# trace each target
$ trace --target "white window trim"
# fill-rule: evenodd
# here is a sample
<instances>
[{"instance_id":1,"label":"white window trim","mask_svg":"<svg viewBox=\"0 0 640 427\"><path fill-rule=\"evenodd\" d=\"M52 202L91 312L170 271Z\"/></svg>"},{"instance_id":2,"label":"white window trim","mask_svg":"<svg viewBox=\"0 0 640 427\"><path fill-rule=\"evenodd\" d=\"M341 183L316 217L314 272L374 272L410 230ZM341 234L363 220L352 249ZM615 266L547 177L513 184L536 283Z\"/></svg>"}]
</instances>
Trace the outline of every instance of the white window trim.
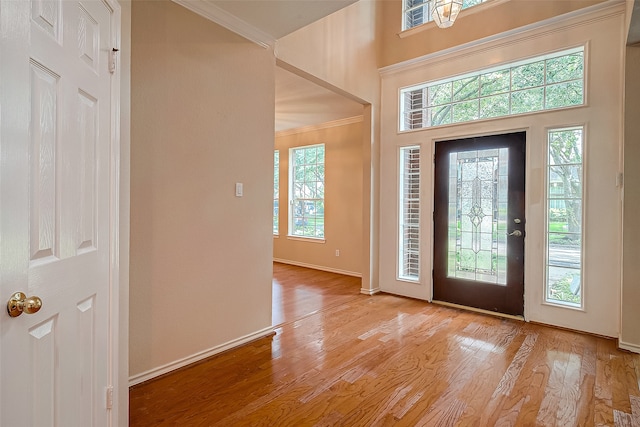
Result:
<instances>
[{"instance_id":1,"label":"white window trim","mask_svg":"<svg viewBox=\"0 0 640 427\"><path fill-rule=\"evenodd\" d=\"M515 61L509 61L490 67L475 70L413 85L402 87L398 89L398 104L397 131L399 134L418 131L435 128L460 125L460 124L481 122L517 116L543 113L551 111L583 107L587 105L588 93L588 47L585 43L581 45L533 56ZM467 78L498 71L503 71L514 68L519 66L573 54L581 51L583 55L583 75L582 80L583 102L579 104L547 109L526 112L459 122L455 122L431 126L427 126L411 129L403 129L405 109L404 108L404 97L405 93L423 89L445 83L453 82ZM539 87L545 88L554 84L547 85L545 80L545 84ZM507 93L513 93L511 87ZM478 99L484 98L479 96Z\"/></svg>"},{"instance_id":2,"label":"white window trim","mask_svg":"<svg viewBox=\"0 0 640 427\"><path fill-rule=\"evenodd\" d=\"M324 231L324 237L306 236L293 234L294 214L293 215L294 195L294 181L293 177L294 171L294 166L293 153L299 149L307 149L321 146L325 148L325 156L324 160L325 172L324 182L326 182L326 144L320 143L316 144L292 147L289 150L288 175L288 188L289 192L288 207L287 239L292 240L308 241L324 243L326 238L326 228ZM323 202L326 200L326 196L322 198ZM325 219L325 215L323 213L323 220Z\"/></svg>"},{"instance_id":3,"label":"white window trim","mask_svg":"<svg viewBox=\"0 0 640 427\"><path fill-rule=\"evenodd\" d=\"M396 280L412 283L420 283L422 274L421 255L421 249L420 249L422 237L421 222L422 198L421 187L422 149L420 145L407 146L399 147L398 152L398 180L397 185L398 193L398 219L397 228L398 232L397 239L397 261ZM405 275L403 273L404 267L404 253L403 249L404 245L404 235L403 231L404 219L404 212L403 207L404 203L403 188L404 183L403 179L404 175L402 167L403 159L403 151L417 148L419 157L418 162L418 201L419 205L418 218L418 247L417 251L418 257L418 273L417 277Z\"/></svg>"},{"instance_id":4,"label":"white window trim","mask_svg":"<svg viewBox=\"0 0 640 427\"><path fill-rule=\"evenodd\" d=\"M542 301L542 305L569 310L581 312L586 312L586 307L587 281L585 275L585 264L584 266L586 242L585 229L586 220L585 216L586 210L586 180L584 179L587 175L587 155L586 157L587 124L578 124L562 126L556 126L545 128L545 152L544 201L545 206L544 219L544 265ZM582 129L582 150L583 154L582 163L582 191L581 230L581 238L582 242L580 250L581 262L580 267L581 289L581 300L579 306L571 303L565 303L555 300L551 300L547 298L548 288L548 259L549 255L548 250L549 220L548 216L549 186L549 156L548 152L549 148L549 133L556 131L569 130L574 129Z\"/></svg>"}]
</instances>

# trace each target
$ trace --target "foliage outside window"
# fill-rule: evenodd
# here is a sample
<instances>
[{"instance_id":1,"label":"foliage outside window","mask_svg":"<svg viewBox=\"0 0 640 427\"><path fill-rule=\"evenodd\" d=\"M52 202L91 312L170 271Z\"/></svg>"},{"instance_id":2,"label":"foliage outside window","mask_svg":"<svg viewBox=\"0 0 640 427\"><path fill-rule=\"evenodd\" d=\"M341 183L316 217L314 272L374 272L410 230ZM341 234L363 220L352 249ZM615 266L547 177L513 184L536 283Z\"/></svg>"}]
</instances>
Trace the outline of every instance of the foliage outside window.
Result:
<instances>
[{"instance_id":1,"label":"foliage outside window","mask_svg":"<svg viewBox=\"0 0 640 427\"><path fill-rule=\"evenodd\" d=\"M584 104L584 47L556 53L491 69L483 70L457 77L411 87L401 91L400 131L404 131L442 125L486 119L580 105Z\"/></svg>"},{"instance_id":2,"label":"foliage outside window","mask_svg":"<svg viewBox=\"0 0 640 427\"><path fill-rule=\"evenodd\" d=\"M575 307L582 307L583 284L581 276L583 235L582 224L583 188L583 128L569 128L549 130L548 135L547 200L547 225L546 229L547 243L546 269L547 281L545 300L551 303Z\"/></svg>"},{"instance_id":3,"label":"foliage outside window","mask_svg":"<svg viewBox=\"0 0 640 427\"><path fill-rule=\"evenodd\" d=\"M279 151L275 149L274 156L274 193L273 216L273 234L279 234Z\"/></svg>"},{"instance_id":4,"label":"foliage outside window","mask_svg":"<svg viewBox=\"0 0 640 427\"><path fill-rule=\"evenodd\" d=\"M324 238L324 213L325 145L320 145L295 148L290 150L290 192L291 196L289 219L289 234L293 236L316 238Z\"/></svg>"},{"instance_id":5,"label":"foliage outside window","mask_svg":"<svg viewBox=\"0 0 640 427\"><path fill-rule=\"evenodd\" d=\"M405 30L415 27L433 20L431 12L432 1L426 0L403 0L403 25L402 29ZM489 0L463 0L462 10L482 3Z\"/></svg>"},{"instance_id":6,"label":"foliage outside window","mask_svg":"<svg viewBox=\"0 0 640 427\"><path fill-rule=\"evenodd\" d=\"M420 229L419 217L420 213L420 147L406 147L400 149L400 161L399 216L400 220L399 229L399 278L413 280L419 280L419 261L420 249L419 245Z\"/></svg>"}]
</instances>

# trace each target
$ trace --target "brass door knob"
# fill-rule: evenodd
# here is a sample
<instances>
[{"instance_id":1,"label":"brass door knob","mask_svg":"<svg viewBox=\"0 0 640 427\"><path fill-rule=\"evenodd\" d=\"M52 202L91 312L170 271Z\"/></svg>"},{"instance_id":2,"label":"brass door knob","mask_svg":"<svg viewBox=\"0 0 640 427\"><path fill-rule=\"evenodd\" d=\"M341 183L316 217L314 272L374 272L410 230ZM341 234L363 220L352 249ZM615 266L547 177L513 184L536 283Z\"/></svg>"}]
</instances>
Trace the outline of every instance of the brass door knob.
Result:
<instances>
[{"instance_id":1,"label":"brass door knob","mask_svg":"<svg viewBox=\"0 0 640 427\"><path fill-rule=\"evenodd\" d=\"M15 292L9 300L7 304L7 309L8 313L11 317L15 317L20 316L23 312L27 314L33 314L39 311L42 306L42 300L36 296L32 296L27 298L25 294L21 292Z\"/></svg>"}]
</instances>

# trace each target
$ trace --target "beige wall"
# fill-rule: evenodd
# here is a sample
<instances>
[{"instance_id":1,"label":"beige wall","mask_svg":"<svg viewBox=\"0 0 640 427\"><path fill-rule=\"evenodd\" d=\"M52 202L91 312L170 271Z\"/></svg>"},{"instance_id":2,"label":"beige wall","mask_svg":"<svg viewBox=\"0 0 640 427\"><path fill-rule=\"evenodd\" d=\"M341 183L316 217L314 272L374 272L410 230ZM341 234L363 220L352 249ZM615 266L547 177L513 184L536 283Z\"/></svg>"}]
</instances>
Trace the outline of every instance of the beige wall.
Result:
<instances>
[{"instance_id":1,"label":"beige wall","mask_svg":"<svg viewBox=\"0 0 640 427\"><path fill-rule=\"evenodd\" d=\"M277 41L276 56L283 67L299 74L322 86L326 87L362 103L364 107L363 129L361 142L363 163L362 176L362 228L363 232L361 244L362 269L362 293L374 293L378 288L377 246L379 145L379 118L380 80L378 72L378 54L379 44L376 38L379 22L384 18L380 13L380 1L359 1L351 5L301 29Z\"/></svg>"},{"instance_id":2,"label":"beige wall","mask_svg":"<svg viewBox=\"0 0 640 427\"><path fill-rule=\"evenodd\" d=\"M117 309L118 323L117 339L118 359L114 364L114 370L117 377L117 386L114 391L115 409L114 413L115 425L124 426L128 425L129 403L128 383L129 377L129 349L128 345L129 331L129 245L130 229L130 138L131 96L131 0L119 0L121 13L120 71L120 193L119 206L120 210L119 253L118 267L119 271L119 288Z\"/></svg>"},{"instance_id":3,"label":"beige wall","mask_svg":"<svg viewBox=\"0 0 640 427\"><path fill-rule=\"evenodd\" d=\"M274 143L274 84L275 59L272 53L167 0L133 2L132 15L131 226L130 293L130 374L135 382L229 344L237 344L240 338L264 333L271 328L272 239L271 226L273 163L265 160L272 158ZM244 183L244 197L234 197L235 182Z\"/></svg>"},{"instance_id":4,"label":"beige wall","mask_svg":"<svg viewBox=\"0 0 640 427\"><path fill-rule=\"evenodd\" d=\"M625 169L624 226L624 249L621 331L620 342L640 353L640 224L637 217L640 212L640 170L637 164L640 157L640 123L637 119L640 115L640 54L640 47L626 47L625 92L625 142L624 147Z\"/></svg>"},{"instance_id":5,"label":"beige wall","mask_svg":"<svg viewBox=\"0 0 640 427\"><path fill-rule=\"evenodd\" d=\"M550 18L598 3L605 0L577 0L555 1L529 0L511 0L493 5L489 3L462 11L454 25L446 29L439 29L434 22L406 32L400 37L402 21L402 0L381 1L382 14L385 18L380 28L381 44L381 55L379 63L381 67L397 63L467 43Z\"/></svg>"},{"instance_id":6,"label":"beige wall","mask_svg":"<svg viewBox=\"0 0 640 427\"><path fill-rule=\"evenodd\" d=\"M377 65L376 22L378 16L379 4L386 2L368 1L359 1L353 4L278 40L276 48L276 55L278 59L307 73L321 84L325 82L343 91L368 103L377 103L379 91Z\"/></svg>"},{"instance_id":7,"label":"beige wall","mask_svg":"<svg viewBox=\"0 0 640 427\"><path fill-rule=\"evenodd\" d=\"M274 259L279 261L353 275L362 275L362 212L363 208L362 181L363 162L362 147L362 118L358 118L357 122L341 125L337 122L295 132L283 132L276 134L275 147L280 153L280 190L279 235L274 238ZM289 164L289 148L325 143L325 241L313 241L287 237L289 196L288 186ZM340 250L340 256L336 256L336 250Z\"/></svg>"}]
</instances>

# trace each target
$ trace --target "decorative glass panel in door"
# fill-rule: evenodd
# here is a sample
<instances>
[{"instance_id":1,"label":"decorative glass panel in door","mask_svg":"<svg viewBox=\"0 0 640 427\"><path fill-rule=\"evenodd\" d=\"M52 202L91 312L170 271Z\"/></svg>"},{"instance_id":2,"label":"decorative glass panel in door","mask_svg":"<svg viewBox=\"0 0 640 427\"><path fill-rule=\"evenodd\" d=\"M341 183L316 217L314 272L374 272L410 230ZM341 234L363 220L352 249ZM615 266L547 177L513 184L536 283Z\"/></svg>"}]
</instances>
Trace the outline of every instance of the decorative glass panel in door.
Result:
<instances>
[{"instance_id":1,"label":"decorative glass panel in door","mask_svg":"<svg viewBox=\"0 0 640 427\"><path fill-rule=\"evenodd\" d=\"M524 161L525 133L515 133L504 135L436 142L434 237L434 299L508 314L523 315L524 227Z\"/></svg>"}]
</instances>

